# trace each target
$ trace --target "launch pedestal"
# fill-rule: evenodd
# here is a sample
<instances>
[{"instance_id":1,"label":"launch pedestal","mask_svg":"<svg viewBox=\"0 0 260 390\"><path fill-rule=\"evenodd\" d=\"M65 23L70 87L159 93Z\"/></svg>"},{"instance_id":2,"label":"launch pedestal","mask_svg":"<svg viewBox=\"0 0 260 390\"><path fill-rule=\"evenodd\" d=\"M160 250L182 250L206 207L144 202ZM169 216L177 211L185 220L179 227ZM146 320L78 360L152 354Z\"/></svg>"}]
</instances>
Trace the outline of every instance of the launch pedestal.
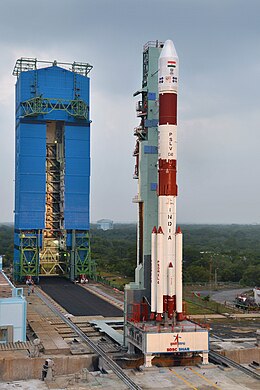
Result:
<instances>
[{"instance_id":1,"label":"launch pedestal","mask_svg":"<svg viewBox=\"0 0 260 390\"><path fill-rule=\"evenodd\" d=\"M201 325L195 323L188 320L175 323L177 325L165 324L159 324L155 322L134 322L128 321L127 324L126 339L129 352L132 352L137 349L144 354L144 364L147 368L152 366L152 360L155 356L168 354L169 355L176 356L180 359L187 357L199 355L202 357L202 364L208 364L209 341L208 330Z\"/></svg>"}]
</instances>

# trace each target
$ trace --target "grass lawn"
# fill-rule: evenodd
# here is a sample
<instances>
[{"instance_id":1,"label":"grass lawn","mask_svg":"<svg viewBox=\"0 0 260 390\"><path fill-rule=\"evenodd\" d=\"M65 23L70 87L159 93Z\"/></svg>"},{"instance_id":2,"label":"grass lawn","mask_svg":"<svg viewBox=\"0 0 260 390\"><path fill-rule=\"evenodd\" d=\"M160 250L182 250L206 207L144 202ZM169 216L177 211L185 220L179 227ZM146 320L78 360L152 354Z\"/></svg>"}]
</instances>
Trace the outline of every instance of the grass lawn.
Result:
<instances>
[{"instance_id":1,"label":"grass lawn","mask_svg":"<svg viewBox=\"0 0 260 390\"><path fill-rule=\"evenodd\" d=\"M205 314L210 314L214 313L213 311L207 308L199 306L198 305L194 303L189 301L185 301L186 305L186 314L188 315Z\"/></svg>"},{"instance_id":2,"label":"grass lawn","mask_svg":"<svg viewBox=\"0 0 260 390\"><path fill-rule=\"evenodd\" d=\"M123 290L125 284L127 284L134 280L133 279L128 277L119 275L115 273L111 273L104 271L99 271L99 274L101 278L108 282L113 287Z\"/></svg>"}]
</instances>

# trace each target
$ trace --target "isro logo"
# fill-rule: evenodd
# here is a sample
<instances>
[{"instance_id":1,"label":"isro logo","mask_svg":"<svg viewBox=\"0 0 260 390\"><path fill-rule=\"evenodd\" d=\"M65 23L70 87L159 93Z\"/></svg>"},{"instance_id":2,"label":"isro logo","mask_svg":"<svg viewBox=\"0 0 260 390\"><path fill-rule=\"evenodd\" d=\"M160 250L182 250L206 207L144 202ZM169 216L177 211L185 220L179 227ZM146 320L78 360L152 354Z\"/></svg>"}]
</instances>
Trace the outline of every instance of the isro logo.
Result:
<instances>
[{"instance_id":1,"label":"isro logo","mask_svg":"<svg viewBox=\"0 0 260 390\"><path fill-rule=\"evenodd\" d=\"M167 352L176 352L178 351L179 343L179 338L182 338L177 334L178 335L174 336L174 340L170 343L170 347L168 349L167 347Z\"/></svg>"},{"instance_id":2,"label":"isro logo","mask_svg":"<svg viewBox=\"0 0 260 390\"><path fill-rule=\"evenodd\" d=\"M185 344L185 342L181 342L180 340L182 337L178 334L174 336L174 340L170 343L170 347L168 349L167 347L167 352L175 352L184 351L188 351L191 349L188 347L179 347L182 345L184 346Z\"/></svg>"},{"instance_id":3,"label":"isro logo","mask_svg":"<svg viewBox=\"0 0 260 390\"><path fill-rule=\"evenodd\" d=\"M176 83L177 83L177 77L167 76L165 77L165 81L169 83L169 82ZM160 77L159 79L159 83L161 84L164 83L164 77Z\"/></svg>"}]
</instances>

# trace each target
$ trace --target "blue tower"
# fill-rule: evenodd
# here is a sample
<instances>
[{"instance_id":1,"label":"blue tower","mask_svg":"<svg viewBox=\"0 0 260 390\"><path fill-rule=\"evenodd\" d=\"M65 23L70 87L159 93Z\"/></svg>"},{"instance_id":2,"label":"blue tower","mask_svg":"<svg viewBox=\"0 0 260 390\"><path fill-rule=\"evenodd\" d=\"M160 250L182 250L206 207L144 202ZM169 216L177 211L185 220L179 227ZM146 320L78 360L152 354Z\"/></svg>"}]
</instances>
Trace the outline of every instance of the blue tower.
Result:
<instances>
[{"instance_id":1,"label":"blue tower","mask_svg":"<svg viewBox=\"0 0 260 390\"><path fill-rule=\"evenodd\" d=\"M93 66L76 62L72 64L40 61L36 59L21 58L16 62L13 75L17 76L16 89L16 140L15 183L15 223L14 254L14 280L22 280L26 278L53 275L63 275L74 279L87 274L92 278L96 272L90 255L89 232L90 157L89 83L88 75Z\"/></svg>"}]
</instances>

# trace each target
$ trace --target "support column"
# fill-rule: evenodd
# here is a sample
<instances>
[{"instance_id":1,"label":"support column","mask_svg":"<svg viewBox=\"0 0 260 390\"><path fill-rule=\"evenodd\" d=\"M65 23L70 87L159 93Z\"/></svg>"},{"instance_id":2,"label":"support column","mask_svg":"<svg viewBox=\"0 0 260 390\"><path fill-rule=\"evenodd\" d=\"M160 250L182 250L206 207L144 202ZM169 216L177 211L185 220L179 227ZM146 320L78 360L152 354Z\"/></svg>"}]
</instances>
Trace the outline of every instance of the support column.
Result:
<instances>
[{"instance_id":1,"label":"support column","mask_svg":"<svg viewBox=\"0 0 260 390\"><path fill-rule=\"evenodd\" d=\"M151 368L152 366L152 361L155 356L151 354L144 354L144 367L147 368Z\"/></svg>"},{"instance_id":2,"label":"support column","mask_svg":"<svg viewBox=\"0 0 260 390\"><path fill-rule=\"evenodd\" d=\"M135 349L134 345L129 342L128 343L128 354L135 354Z\"/></svg>"},{"instance_id":3,"label":"support column","mask_svg":"<svg viewBox=\"0 0 260 390\"><path fill-rule=\"evenodd\" d=\"M209 364L208 357L208 352L203 352L202 355L202 364L205 365Z\"/></svg>"}]
</instances>

